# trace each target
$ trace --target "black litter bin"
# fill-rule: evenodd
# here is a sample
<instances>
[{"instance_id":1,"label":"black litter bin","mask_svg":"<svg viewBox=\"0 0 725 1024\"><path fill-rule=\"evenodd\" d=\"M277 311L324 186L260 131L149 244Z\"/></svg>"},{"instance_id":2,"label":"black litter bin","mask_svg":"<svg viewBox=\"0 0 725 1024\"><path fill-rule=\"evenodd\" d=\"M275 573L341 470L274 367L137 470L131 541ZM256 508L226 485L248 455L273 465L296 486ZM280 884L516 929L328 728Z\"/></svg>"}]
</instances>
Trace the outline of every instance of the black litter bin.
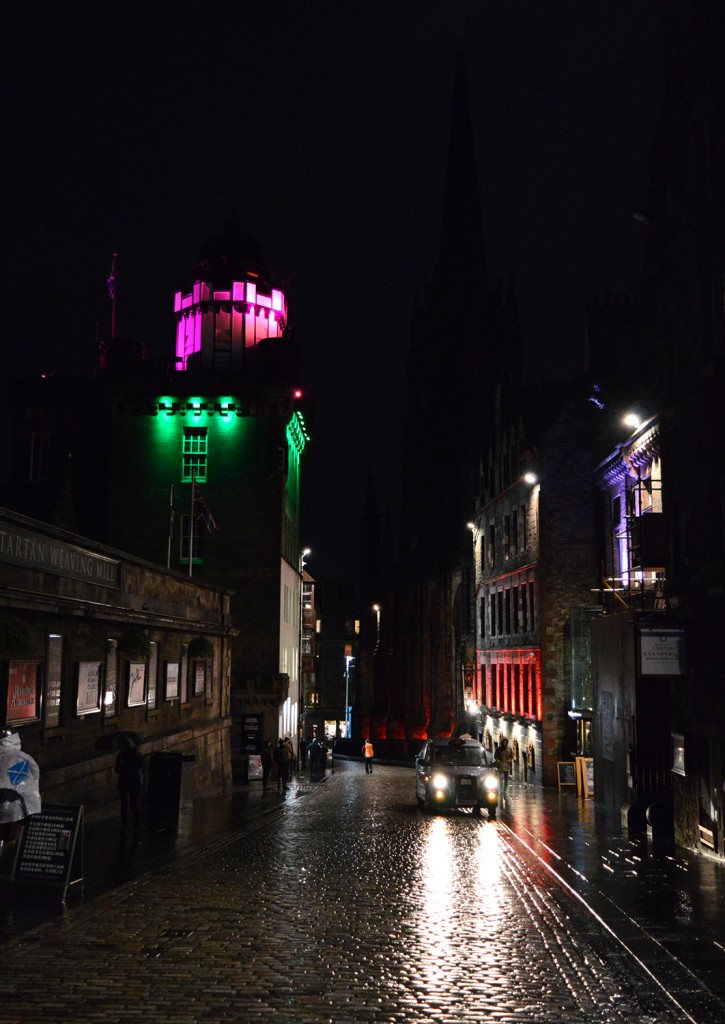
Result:
<instances>
[{"instance_id":1,"label":"black litter bin","mask_svg":"<svg viewBox=\"0 0 725 1024\"><path fill-rule=\"evenodd\" d=\"M158 831L178 828L181 793L183 754L179 752L156 752L151 755L147 796L150 812L148 819Z\"/></svg>"}]
</instances>

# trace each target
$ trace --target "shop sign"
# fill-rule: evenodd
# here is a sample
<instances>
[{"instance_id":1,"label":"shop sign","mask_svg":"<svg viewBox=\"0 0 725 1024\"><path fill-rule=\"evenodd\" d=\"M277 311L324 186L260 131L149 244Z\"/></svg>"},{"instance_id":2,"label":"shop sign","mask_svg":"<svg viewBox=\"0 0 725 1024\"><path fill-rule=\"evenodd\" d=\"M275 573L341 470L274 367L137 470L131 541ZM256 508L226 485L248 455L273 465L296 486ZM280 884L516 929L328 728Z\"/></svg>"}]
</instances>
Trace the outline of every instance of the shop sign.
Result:
<instances>
[{"instance_id":1,"label":"shop sign","mask_svg":"<svg viewBox=\"0 0 725 1024\"><path fill-rule=\"evenodd\" d=\"M114 589L120 589L120 562L28 530L0 526L0 561L30 569L43 571Z\"/></svg>"},{"instance_id":2,"label":"shop sign","mask_svg":"<svg viewBox=\"0 0 725 1024\"><path fill-rule=\"evenodd\" d=\"M684 630L659 630L641 629L640 634L640 675L645 676L681 676L686 674L687 670L685 635Z\"/></svg>"}]
</instances>

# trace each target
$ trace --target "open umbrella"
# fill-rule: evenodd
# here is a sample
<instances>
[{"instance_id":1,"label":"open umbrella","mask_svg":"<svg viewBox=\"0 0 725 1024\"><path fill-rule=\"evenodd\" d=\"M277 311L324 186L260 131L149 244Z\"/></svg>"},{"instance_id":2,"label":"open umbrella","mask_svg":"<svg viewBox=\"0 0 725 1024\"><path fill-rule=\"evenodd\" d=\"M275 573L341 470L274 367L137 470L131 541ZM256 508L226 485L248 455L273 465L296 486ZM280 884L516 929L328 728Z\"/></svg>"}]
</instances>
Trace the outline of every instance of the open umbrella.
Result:
<instances>
[{"instance_id":1,"label":"open umbrella","mask_svg":"<svg viewBox=\"0 0 725 1024\"><path fill-rule=\"evenodd\" d=\"M144 737L137 732L117 730L116 731L104 733L95 743L96 749L114 751L140 746L144 741Z\"/></svg>"}]
</instances>

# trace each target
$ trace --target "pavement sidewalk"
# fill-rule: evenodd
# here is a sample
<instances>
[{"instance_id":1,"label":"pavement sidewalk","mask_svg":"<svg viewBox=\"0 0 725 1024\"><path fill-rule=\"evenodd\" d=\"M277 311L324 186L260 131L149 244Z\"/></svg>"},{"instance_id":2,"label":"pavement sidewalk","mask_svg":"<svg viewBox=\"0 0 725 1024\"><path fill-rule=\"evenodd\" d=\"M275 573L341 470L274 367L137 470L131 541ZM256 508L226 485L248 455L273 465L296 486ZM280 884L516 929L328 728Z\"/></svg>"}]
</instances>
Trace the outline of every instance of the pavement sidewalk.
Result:
<instances>
[{"instance_id":1,"label":"pavement sidewalk","mask_svg":"<svg viewBox=\"0 0 725 1024\"><path fill-rule=\"evenodd\" d=\"M525 847L558 881L590 910L664 988L676 982L679 991L685 991L692 1021L712 1012L713 999L722 1006L720 1019L725 1020L725 864L707 853L697 854L678 847L657 847L648 836L634 836L622 829L619 816L568 790L545 790L515 784L500 817L514 844Z\"/></svg>"},{"instance_id":2,"label":"pavement sidewalk","mask_svg":"<svg viewBox=\"0 0 725 1024\"><path fill-rule=\"evenodd\" d=\"M293 799L311 786L307 775L298 775L292 779L285 798L279 797L273 782L264 793L260 781L243 782L237 779L227 792L213 797L198 798L179 807L178 825L157 823L145 816L139 831L122 830L118 803L113 803L83 816L71 874L72 881L67 890L65 908L62 902L62 890L59 886L10 880L16 851L14 846L5 846L0 857L0 943L16 937L78 905L117 888L213 842L280 812L284 800Z\"/></svg>"}]
</instances>

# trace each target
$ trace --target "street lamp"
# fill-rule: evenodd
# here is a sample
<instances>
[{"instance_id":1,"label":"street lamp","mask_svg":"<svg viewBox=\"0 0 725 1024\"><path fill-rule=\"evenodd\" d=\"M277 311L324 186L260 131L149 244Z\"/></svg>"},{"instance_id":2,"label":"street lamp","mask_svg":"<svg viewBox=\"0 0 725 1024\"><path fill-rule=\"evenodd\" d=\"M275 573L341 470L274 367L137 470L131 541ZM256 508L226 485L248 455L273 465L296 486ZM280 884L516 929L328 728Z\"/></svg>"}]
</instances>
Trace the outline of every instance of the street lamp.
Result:
<instances>
[{"instance_id":1,"label":"street lamp","mask_svg":"<svg viewBox=\"0 0 725 1024\"><path fill-rule=\"evenodd\" d=\"M372 606L373 611L376 613L376 649L379 645L380 641L381 617L381 606L377 603Z\"/></svg>"},{"instance_id":2,"label":"street lamp","mask_svg":"<svg viewBox=\"0 0 725 1024\"><path fill-rule=\"evenodd\" d=\"M299 561L299 583L300 587L299 598L298 639L298 701L299 715L297 724L298 744L298 752L300 745L300 740L304 738L304 713L305 715L302 651L303 623L304 597L304 578L305 560L311 553L311 549L306 548L301 551Z\"/></svg>"},{"instance_id":3,"label":"street lamp","mask_svg":"<svg viewBox=\"0 0 725 1024\"><path fill-rule=\"evenodd\" d=\"M345 708L346 730L346 739L350 739L351 729L351 707L349 703L349 672L350 664L355 660L353 656L349 655L345 655Z\"/></svg>"}]
</instances>

